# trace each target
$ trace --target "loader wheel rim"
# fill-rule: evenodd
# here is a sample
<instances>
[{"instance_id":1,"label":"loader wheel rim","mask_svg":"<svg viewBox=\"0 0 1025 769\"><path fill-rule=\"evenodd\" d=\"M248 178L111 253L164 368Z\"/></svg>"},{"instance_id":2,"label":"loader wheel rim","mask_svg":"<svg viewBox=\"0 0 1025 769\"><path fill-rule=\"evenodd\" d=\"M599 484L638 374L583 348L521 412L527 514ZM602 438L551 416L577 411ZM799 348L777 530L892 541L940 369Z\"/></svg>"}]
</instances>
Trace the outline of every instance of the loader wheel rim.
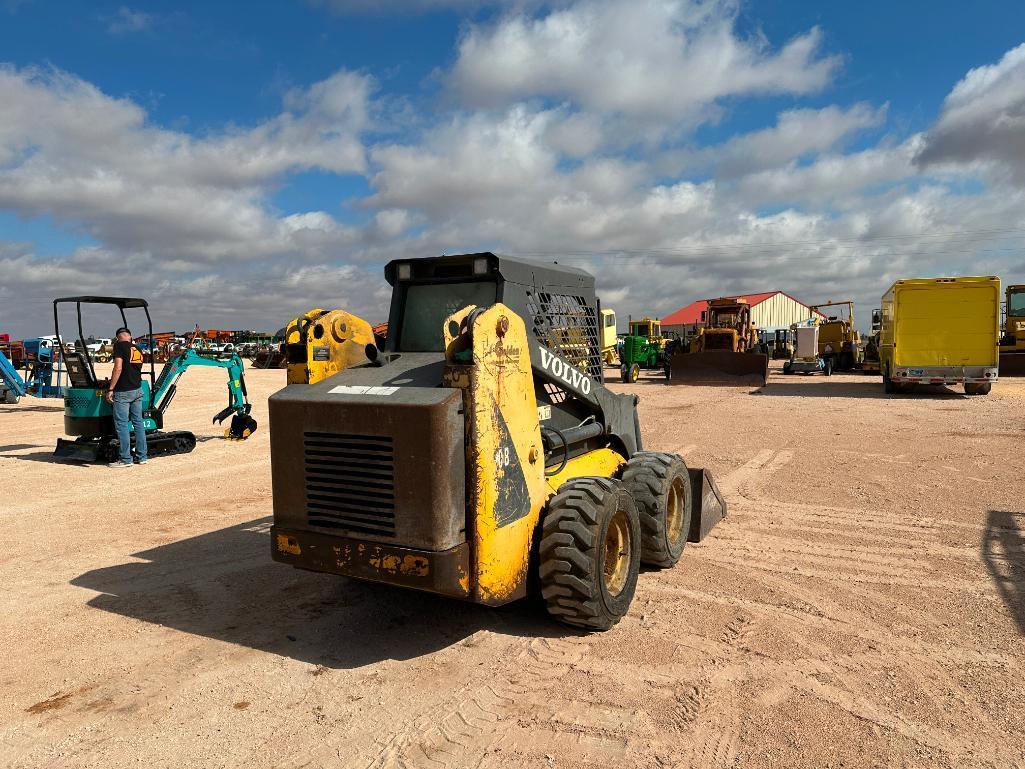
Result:
<instances>
[{"instance_id":1,"label":"loader wheel rim","mask_svg":"<svg viewBox=\"0 0 1025 769\"><path fill-rule=\"evenodd\" d=\"M629 578L632 547L628 517L624 511L618 510L609 522L604 541L603 580L608 594L614 598L622 592Z\"/></svg>"},{"instance_id":2,"label":"loader wheel rim","mask_svg":"<svg viewBox=\"0 0 1025 769\"><path fill-rule=\"evenodd\" d=\"M683 533L684 517L685 519L683 479L675 478L668 491L666 511L666 531L668 542L674 546L679 542Z\"/></svg>"}]
</instances>

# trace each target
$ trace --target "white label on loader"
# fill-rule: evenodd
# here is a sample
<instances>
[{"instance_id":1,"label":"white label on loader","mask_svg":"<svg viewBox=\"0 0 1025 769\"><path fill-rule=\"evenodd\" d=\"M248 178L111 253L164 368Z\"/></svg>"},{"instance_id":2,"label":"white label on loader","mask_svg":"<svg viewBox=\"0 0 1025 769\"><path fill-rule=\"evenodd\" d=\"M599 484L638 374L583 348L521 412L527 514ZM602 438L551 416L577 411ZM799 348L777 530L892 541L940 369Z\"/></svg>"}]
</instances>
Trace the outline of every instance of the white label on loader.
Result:
<instances>
[{"instance_id":1,"label":"white label on loader","mask_svg":"<svg viewBox=\"0 0 1025 769\"><path fill-rule=\"evenodd\" d=\"M362 386L337 386L328 391L331 394L360 395L389 396L398 390L398 387Z\"/></svg>"},{"instance_id":2,"label":"white label on loader","mask_svg":"<svg viewBox=\"0 0 1025 769\"><path fill-rule=\"evenodd\" d=\"M550 420L552 415L552 411L551 406L546 405L537 407L539 420L542 421Z\"/></svg>"}]
</instances>

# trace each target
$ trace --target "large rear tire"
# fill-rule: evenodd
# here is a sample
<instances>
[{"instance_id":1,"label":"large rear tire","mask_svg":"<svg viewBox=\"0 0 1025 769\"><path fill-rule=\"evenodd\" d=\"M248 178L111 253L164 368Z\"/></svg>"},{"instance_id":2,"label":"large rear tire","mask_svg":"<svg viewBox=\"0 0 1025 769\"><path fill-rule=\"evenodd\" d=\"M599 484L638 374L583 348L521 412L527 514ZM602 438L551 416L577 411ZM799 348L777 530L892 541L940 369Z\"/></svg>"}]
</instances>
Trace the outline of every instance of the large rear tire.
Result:
<instances>
[{"instance_id":1,"label":"large rear tire","mask_svg":"<svg viewBox=\"0 0 1025 769\"><path fill-rule=\"evenodd\" d=\"M982 383L967 383L964 385L965 393L970 396L977 395L988 395L991 390L991 383L987 382Z\"/></svg>"},{"instance_id":2,"label":"large rear tire","mask_svg":"<svg viewBox=\"0 0 1025 769\"><path fill-rule=\"evenodd\" d=\"M630 493L619 480L601 477L580 477L564 483L550 501L542 524L539 571L541 590L550 614L565 624L592 630L606 630L615 625L627 612L635 592L640 563L641 537L637 511Z\"/></svg>"},{"instance_id":3,"label":"large rear tire","mask_svg":"<svg viewBox=\"0 0 1025 769\"><path fill-rule=\"evenodd\" d=\"M663 568L672 568L682 555L691 528L692 498L689 474L683 459L676 454L656 452L637 452L628 462L622 474L622 481L635 501L641 530L641 562Z\"/></svg>"}]
</instances>

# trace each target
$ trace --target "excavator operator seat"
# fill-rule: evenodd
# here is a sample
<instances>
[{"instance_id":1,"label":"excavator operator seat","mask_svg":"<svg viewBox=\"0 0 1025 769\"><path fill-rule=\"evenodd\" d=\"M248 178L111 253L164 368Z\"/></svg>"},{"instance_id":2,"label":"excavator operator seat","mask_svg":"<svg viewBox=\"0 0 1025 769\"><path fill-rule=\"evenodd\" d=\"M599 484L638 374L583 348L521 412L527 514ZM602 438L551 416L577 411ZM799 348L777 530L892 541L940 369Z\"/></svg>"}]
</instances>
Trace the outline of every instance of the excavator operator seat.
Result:
<instances>
[{"instance_id":1,"label":"excavator operator seat","mask_svg":"<svg viewBox=\"0 0 1025 769\"><path fill-rule=\"evenodd\" d=\"M66 357L66 365L69 379L73 388L96 389L97 383L93 376L90 368L83 352L76 352Z\"/></svg>"}]
</instances>

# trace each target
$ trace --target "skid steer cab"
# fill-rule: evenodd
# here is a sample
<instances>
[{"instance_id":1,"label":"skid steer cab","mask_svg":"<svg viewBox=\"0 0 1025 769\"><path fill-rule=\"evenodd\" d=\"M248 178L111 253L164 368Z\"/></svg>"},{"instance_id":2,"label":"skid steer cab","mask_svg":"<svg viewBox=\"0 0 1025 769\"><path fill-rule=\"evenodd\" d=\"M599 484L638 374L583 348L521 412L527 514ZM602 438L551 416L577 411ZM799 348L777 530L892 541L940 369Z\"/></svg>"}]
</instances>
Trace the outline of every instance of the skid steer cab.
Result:
<instances>
[{"instance_id":1,"label":"skid steer cab","mask_svg":"<svg viewBox=\"0 0 1025 769\"><path fill-rule=\"evenodd\" d=\"M636 396L613 393L603 385L598 304L592 276L580 271L482 253L393 262L384 271L393 289L386 349L367 346L367 361L313 384L288 386L270 398L274 523L272 531L272 558L300 568L398 585L489 605L502 605L538 591L553 616L573 626L599 630L610 628L629 610L641 563L669 569L680 559L687 541L699 541L727 512L709 472L688 467L678 454L642 451Z\"/></svg>"}]
</instances>

